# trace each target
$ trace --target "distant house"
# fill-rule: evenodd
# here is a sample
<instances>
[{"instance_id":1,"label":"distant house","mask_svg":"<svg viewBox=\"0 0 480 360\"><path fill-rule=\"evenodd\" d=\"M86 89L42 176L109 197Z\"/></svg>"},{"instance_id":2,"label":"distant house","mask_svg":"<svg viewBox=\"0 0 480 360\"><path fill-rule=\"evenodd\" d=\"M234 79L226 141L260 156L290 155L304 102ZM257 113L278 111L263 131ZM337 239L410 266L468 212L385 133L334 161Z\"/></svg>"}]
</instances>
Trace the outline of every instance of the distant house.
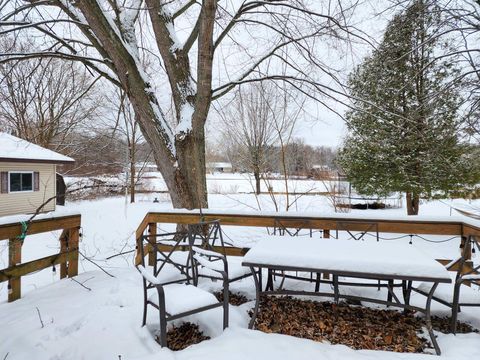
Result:
<instances>
[{"instance_id":1,"label":"distant house","mask_svg":"<svg viewBox=\"0 0 480 360\"><path fill-rule=\"evenodd\" d=\"M206 164L207 172L214 173L212 172L231 173L233 172L233 168L231 163L227 162L210 162Z\"/></svg>"},{"instance_id":2,"label":"distant house","mask_svg":"<svg viewBox=\"0 0 480 360\"><path fill-rule=\"evenodd\" d=\"M327 165L322 165L316 164L311 167L311 168L309 172L309 177L316 179L326 180L334 178L336 173Z\"/></svg>"},{"instance_id":3,"label":"distant house","mask_svg":"<svg viewBox=\"0 0 480 360\"><path fill-rule=\"evenodd\" d=\"M63 183L61 177L57 180L56 168L58 164L74 163L73 159L11 135L0 132L0 216L29 213L33 213L49 199L57 195L57 187ZM52 199L41 211L45 212L55 210L56 201Z\"/></svg>"}]
</instances>

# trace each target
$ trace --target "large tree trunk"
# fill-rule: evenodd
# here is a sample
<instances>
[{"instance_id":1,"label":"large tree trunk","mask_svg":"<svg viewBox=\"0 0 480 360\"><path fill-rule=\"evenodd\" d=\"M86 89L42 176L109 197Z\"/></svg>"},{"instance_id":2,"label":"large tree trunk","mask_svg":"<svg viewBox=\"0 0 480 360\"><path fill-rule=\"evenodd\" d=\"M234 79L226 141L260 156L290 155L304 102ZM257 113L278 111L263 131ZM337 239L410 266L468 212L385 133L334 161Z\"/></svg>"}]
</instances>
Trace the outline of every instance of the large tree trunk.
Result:
<instances>
[{"instance_id":1,"label":"large tree trunk","mask_svg":"<svg viewBox=\"0 0 480 360\"><path fill-rule=\"evenodd\" d=\"M414 193L408 192L407 191L406 196L407 215L418 215L419 209L419 195Z\"/></svg>"},{"instance_id":2,"label":"large tree trunk","mask_svg":"<svg viewBox=\"0 0 480 360\"><path fill-rule=\"evenodd\" d=\"M163 58L173 94L178 124L186 125L183 131L178 132L170 128L148 81L140 71L139 62L124 43L132 47L136 46L134 31L126 29L122 39L118 37L116 32L111 30L112 26L104 15L97 2L93 0L86 0L77 3L95 36L84 29L84 34L94 41L98 38L101 42L101 50L105 52L105 57L111 59L113 68L135 111L142 134L151 147L156 164L165 181L175 208L195 209L208 206L206 188L205 163L205 145L204 128L211 101L211 90L213 47L213 30L215 18L216 0L204 0L202 4L202 13L198 26L198 48L196 92L194 84L190 80L190 71L187 53L180 50L172 51L173 40L169 37L168 24L174 20L162 10L161 4L152 0L146 1L150 6L150 15L157 41L157 45ZM193 115L184 114L188 107L193 108Z\"/></svg>"},{"instance_id":3,"label":"large tree trunk","mask_svg":"<svg viewBox=\"0 0 480 360\"><path fill-rule=\"evenodd\" d=\"M168 186L170 192L174 208L185 208L189 209L208 208L208 203L206 181L205 152L205 140L203 126L193 131L180 142L177 142L177 148L178 168L175 168L175 176L173 182L173 187Z\"/></svg>"}]
</instances>

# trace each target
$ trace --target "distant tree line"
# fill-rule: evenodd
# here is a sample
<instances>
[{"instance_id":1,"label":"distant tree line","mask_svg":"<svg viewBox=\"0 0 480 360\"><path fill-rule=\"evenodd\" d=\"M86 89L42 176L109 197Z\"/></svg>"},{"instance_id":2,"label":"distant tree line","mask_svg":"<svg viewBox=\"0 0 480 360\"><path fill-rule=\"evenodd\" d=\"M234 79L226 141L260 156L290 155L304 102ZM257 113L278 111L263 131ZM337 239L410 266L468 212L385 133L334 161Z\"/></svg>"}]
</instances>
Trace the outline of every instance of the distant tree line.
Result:
<instances>
[{"instance_id":1,"label":"distant tree line","mask_svg":"<svg viewBox=\"0 0 480 360\"><path fill-rule=\"evenodd\" d=\"M337 149L326 146L313 146L304 143L303 139L295 138L285 147L287 170L289 175L296 176L311 176L313 177L322 175L319 167L324 170L328 169L335 173L338 169L336 162ZM252 170L240 155L239 151L233 147L227 147L226 151L222 150L217 146L207 143L207 162L230 162L234 170L240 172L248 172L252 173ZM282 174L283 170L281 155L281 149L279 145L273 145L265 149L265 162L261 169L261 174L273 173Z\"/></svg>"}]
</instances>

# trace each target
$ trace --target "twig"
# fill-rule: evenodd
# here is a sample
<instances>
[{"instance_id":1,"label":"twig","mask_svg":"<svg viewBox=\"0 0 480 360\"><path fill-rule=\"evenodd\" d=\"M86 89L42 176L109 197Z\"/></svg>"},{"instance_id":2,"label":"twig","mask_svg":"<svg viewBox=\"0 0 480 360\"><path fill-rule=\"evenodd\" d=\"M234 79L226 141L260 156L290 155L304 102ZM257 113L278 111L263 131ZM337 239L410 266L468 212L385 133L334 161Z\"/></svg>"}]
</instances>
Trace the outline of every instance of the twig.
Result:
<instances>
[{"instance_id":1,"label":"twig","mask_svg":"<svg viewBox=\"0 0 480 360\"><path fill-rule=\"evenodd\" d=\"M103 268L95 262L87 257L81 252L79 250L79 254L86 260L90 262L96 266L106 274L111 277L114 278L116 277L108 272Z\"/></svg>"},{"instance_id":2,"label":"twig","mask_svg":"<svg viewBox=\"0 0 480 360\"><path fill-rule=\"evenodd\" d=\"M78 281L74 278L70 278L70 279L78 284L89 291L92 291L92 289L86 286L82 283Z\"/></svg>"},{"instance_id":3,"label":"twig","mask_svg":"<svg viewBox=\"0 0 480 360\"><path fill-rule=\"evenodd\" d=\"M4 360L6 360L9 354L9 353L8 351L3 359Z\"/></svg>"},{"instance_id":4,"label":"twig","mask_svg":"<svg viewBox=\"0 0 480 360\"><path fill-rule=\"evenodd\" d=\"M109 260L116 257L127 254L137 251L134 248L133 250L125 251L126 252L121 252L117 254L107 257L106 260Z\"/></svg>"},{"instance_id":5,"label":"twig","mask_svg":"<svg viewBox=\"0 0 480 360\"><path fill-rule=\"evenodd\" d=\"M41 324L41 328L44 328L44 324L42 319L40 311L38 307L36 307L37 313Z\"/></svg>"}]
</instances>

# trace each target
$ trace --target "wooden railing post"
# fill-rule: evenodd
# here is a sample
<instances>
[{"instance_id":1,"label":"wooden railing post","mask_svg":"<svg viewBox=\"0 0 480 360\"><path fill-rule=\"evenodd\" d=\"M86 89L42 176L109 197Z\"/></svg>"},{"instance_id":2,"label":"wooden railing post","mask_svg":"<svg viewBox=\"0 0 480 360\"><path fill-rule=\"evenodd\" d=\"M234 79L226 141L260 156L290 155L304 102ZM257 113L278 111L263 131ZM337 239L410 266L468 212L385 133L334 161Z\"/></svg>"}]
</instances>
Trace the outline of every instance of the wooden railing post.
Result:
<instances>
[{"instance_id":1,"label":"wooden railing post","mask_svg":"<svg viewBox=\"0 0 480 360\"><path fill-rule=\"evenodd\" d=\"M68 277L72 277L78 275L78 261L79 239L79 228L75 227L68 230L68 251L74 251L74 253L70 255L70 259L68 263Z\"/></svg>"},{"instance_id":2,"label":"wooden railing post","mask_svg":"<svg viewBox=\"0 0 480 360\"><path fill-rule=\"evenodd\" d=\"M68 251L68 235L69 237L68 231L64 230L63 230L59 240L60 242L60 253L64 253ZM65 261L60 264L60 279L67 277L67 261Z\"/></svg>"},{"instance_id":3,"label":"wooden railing post","mask_svg":"<svg viewBox=\"0 0 480 360\"><path fill-rule=\"evenodd\" d=\"M150 240L152 243L156 242L157 228L157 224L155 223L149 223L148 226L148 235L151 235ZM151 246L149 244L148 251L149 256L148 258L148 262L150 266L154 266L156 262L156 253L155 249Z\"/></svg>"},{"instance_id":4,"label":"wooden railing post","mask_svg":"<svg viewBox=\"0 0 480 360\"><path fill-rule=\"evenodd\" d=\"M15 238L9 239L9 267L11 267L21 263L21 253L23 242L21 239ZM18 278L13 278L9 280L8 285L9 289L8 294L8 302L11 302L20 298L21 296L21 277L16 277Z\"/></svg>"},{"instance_id":5,"label":"wooden railing post","mask_svg":"<svg viewBox=\"0 0 480 360\"><path fill-rule=\"evenodd\" d=\"M461 237L461 241L460 252L463 257L464 255L464 260L467 261L471 260L472 255L471 248L471 244L468 238L464 236Z\"/></svg>"}]
</instances>

